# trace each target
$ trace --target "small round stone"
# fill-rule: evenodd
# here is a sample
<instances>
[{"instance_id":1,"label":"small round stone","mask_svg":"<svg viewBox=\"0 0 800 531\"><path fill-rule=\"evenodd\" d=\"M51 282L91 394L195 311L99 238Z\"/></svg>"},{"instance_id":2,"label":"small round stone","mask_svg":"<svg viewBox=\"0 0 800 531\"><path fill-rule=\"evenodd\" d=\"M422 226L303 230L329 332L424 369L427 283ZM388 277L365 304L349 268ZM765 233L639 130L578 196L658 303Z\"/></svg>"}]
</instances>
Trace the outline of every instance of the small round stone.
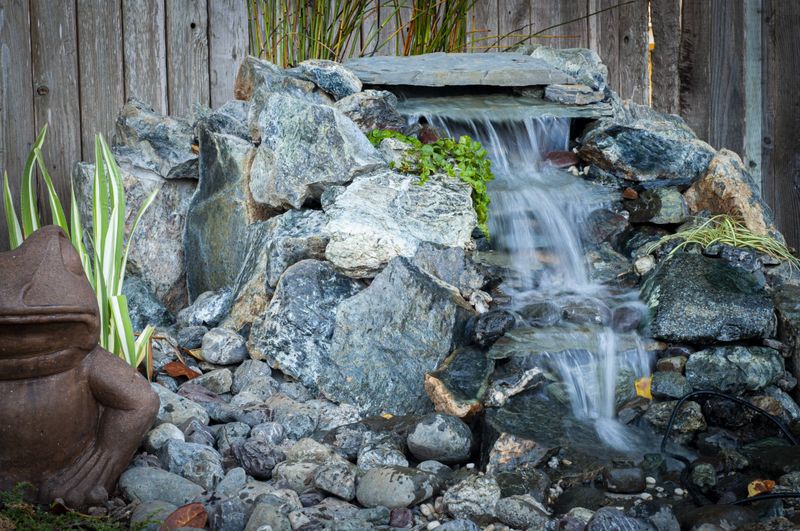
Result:
<instances>
[{"instance_id":1,"label":"small round stone","mask_svg":"<svg viewBox=\"0 0 800 531\"><path fill-rule=\"evenodd\" d=\"M472 446L472 434L468 426L457 417L436 413L424 416L409 433L407 442L409 450L415 458L421 461L428 460L436 460L446 464L461 463L469 459Z\"/></svg>"}]
</instances>

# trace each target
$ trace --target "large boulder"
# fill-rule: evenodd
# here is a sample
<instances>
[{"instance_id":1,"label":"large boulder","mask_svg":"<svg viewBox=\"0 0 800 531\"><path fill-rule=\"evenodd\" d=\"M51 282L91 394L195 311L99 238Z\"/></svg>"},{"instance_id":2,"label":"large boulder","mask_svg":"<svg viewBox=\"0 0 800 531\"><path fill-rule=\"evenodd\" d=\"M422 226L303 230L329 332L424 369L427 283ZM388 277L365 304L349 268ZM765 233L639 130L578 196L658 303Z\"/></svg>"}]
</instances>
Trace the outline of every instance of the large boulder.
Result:
<instances>
[{"instance_id":1,"label":"large boulder","mask_svg":"<svg viewBox=\"0 0 800 531\"><path fill-rule=\"evenodd\" d=\"M318 201L322 193L330 186L349 183L354 177L377 169L383 165L382 159L353 121L337 110L329 106L316 104L281 93L270 94L266 103L257 115L251 115L251 133L254 139L260 138L261 142L256 153L249 186L254 200L275 209L301 208L307 201Z\"/></svg>"},{"instance_id":2,"label":"large boulder","mask_svg":"<svg viewBox=\"0 0 800 531\"><path fill-rule=\"evenodd\" d=\"M327 373L317 376L319 389L331 400L354 404L366 413L412 414L429 412L432 408L423 388L424 374L434 370L455 347L472 312L469 306L454 289L421 271L404 258L399 257L392 260L367 288L339 304L329 354L332 364Z\"/></svg>"},{"instance_id":3,"label":"large boulder","mask_svg":"<svg viewBox=\"0 0 800 531\"><path fill-rule=\"evenodd\" d=\"M711 161L705 174L685 192L685 198L691 213L695 214L704 210L714 214L727 214L742 221L747 228L756 234L775 237L782 241L782 237L775 227L770 210L757 191L754 181L744 167L740 157L733 152L723 148Z\"/></svg>"},{"instance_id":4,"label":"large boulder","mask_svg":"<svg viewBox=\"0 0 800 531\"><path fill-rule=\"evenodd\" d=\"M198 178L197 162L198 158L192 147L194 134L190 122L181 119L160 114L144 103L132 98L127 101L117 118L113 143L118 159L128 159L133 166L152 171L164 178L170 179L181 178Z\"/></svg>"},{"instance_id":5,"label":"large boulder","mask_svg":"<svg viewBox=\"0 0 800 531\"><path fill-rule=\"evenodd\" d=\"M168 310L174 312L187 304L186 269L182 237L188 213L190 201L197 185L197 181L186 179L165 179L153 172L131 166L121 161L120 168L126 197L125 232L128 237L136 215L144 201L154 190L158 190L154 200L140 221L132 240L126 271L140 278L153 294ZM77 163L73 169L72 180L82 220L91 235L94 164Z\"/></svg>"},{"instance_id":6,"label":"large boulder","mask_svg":"<svg viewBox=\"0 0 800 531\"><path fill-rule=\"evenodd\" d=\"M245 255L248 227L256 221L267 218L269 214L252 200L248 191L248 181L255 150L250 143L236 136L214 133L201 126L198 131L200 146L200 182L188 209L184 243L185 253L192 259L187 262L187 282L189 295L192 300L205 291L214 291L232 285L237 276Z\"/></svg>"},{"instance_id":7,"label":"large boulder","mask_svg":"<svg viewBox=\"0 0 800 531\"><path fill-rule=\"evenodd\" d=\"M698 343L702 344L768 337L774 332L775 320L772 302L765 288L763 275L755 274L729 265L723 261L692 253L678 253L660 263L642 287L642 297L651 310L650 332L654 338L680 343Z\"/></svg>"},{"instance_id":8,"label":"large boulder","mask_svg":"<svg viewBox=\"0 0 800 531\"><path fill-rule=\"evenodd\" d=\"M278 216L252 225L248 234L245 256L241 270L233 286L232 303L226 325L236 329L241 328L244 324L253 322L266 308L282 274L290 265L305 259L323 259L328 239L324 231L326 220L324 213L316 210L292 210Z\"/></svg>"},{"instance_id":9,"label":"large boulder","mask_svg":"<svg viewBox=\"0 0 800 531\"><path fill-rule=\"evenodd\" d=\"M317 59L310 59L302 62L296 67L288 71L290 74L312 82L320 88L338 100L361 91L362 83L353 73L336 61Z\"/></svg>"},{"instance_id":10,"label":"large boulder","mask_svg":"<svg viewBox=\"0 0 800 531\"><path fill-rule=\"evenodd\" d=\"M267 61L249 56L240 65L234 85L234 97L238 100L251 100L255 103L260 91L262 102L267 94L278 92L287 93L293 96L306 99L320 103L332 103L331 99L312 82L289 75L281 68Z\"/></svg>"},{"instance_id":11,"label":"large boulder","mask_svg":"<svg viewBox=\"0 0 800 531\"><path fill-rule=\"evenodd\" d=\"M727 393L740 394L746 391L761 391L784 375L784 363L781 354L775 350L763 347L723 346L697 352L690 355L685 367L686 379L695 390L714 390Z\"/></svg>"},{"instance_id":12,"label":"large boulder","mask_svg":"<svg viewBox=\"0 0 800 531\"><path fill-rule=\"evenodd\" d=\"M288 268L282 276L275 293L265 313L253 323L249 341L249 351L254 359L265 359L275 368L279 368L283 373L299 380L309 388L316 389L320 379L336 373L329 356L335 324L336 309L341 302L362 290L361 284L335 271L329 263L316 260L303 260Z\"/></svg>"},{"instance_id":13,"label":"large boulder","mask_svg":"<svg viewBox=\"0 0 800 531\"><path fill-rule=\"evenodd\" d=\"M389 91L375 90L371 89L356 93L341 99L334 104L335 108L339 110L354 122L365 133L375 129L401 130L406 125L406 121L397 110L397 97Z\"/></svg>"},{"instance_id":14,"label":"large boulder","mask_svg":"<svg viewBox=\"0 0 800 531\"><path fill-rule=\"evenodd\" d=\"M593 89L601 91L607 87L608 70L597 53L592 50L581 48L562 49L545 46L539 46L531 53L532 57L539 59L551 66L572 77L577 82Z\"/></svg>"},{"instance_id":15,"label":"large boulder","mask_svg":"<svg viewBox=\"0 0 800 531\"><path fill-rule=\"evenodd\" d=\"M355 277L372 277L394 256L413 257L422 242L430 242L449 247L467 247L471 241L471 233L477 222L471 199L471 188L460 180L443 175L434 175L423 185L417 185L418 177L384 170L378 174L357 178L348 188L332 193L323 200L323 208L329 217L327 228L330 238L326 251L326 258L348 275Z\"/></svg>"}]
</instances>

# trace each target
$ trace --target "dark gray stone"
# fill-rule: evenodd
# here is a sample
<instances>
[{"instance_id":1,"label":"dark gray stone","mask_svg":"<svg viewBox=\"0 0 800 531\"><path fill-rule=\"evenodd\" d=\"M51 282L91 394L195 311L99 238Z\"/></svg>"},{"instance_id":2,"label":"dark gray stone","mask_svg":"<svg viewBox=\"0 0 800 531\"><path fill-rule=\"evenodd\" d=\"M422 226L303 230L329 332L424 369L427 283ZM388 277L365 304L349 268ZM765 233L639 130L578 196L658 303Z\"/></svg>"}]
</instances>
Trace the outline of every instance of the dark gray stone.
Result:
<instances>
[{"instance_id":1,"label":"dark gray stone","mask_svg":"<svg viewBox=\"0 0 800 531\"><path fill-rule=\"evenodd\" d=\"M232 450L238 464L250 475L256 479L271 479L273 470L277 464L285 460L286 457L283 451L270 445L269 442L251 436L250 438L241 443L232 445Z\"/></svg>"},{"instance_id":2,"label":"dark gray stone","mask_svg":"<svg viewBox=\"0 0 800 531\"><path fill-rule=\"evenodd\" d=\"M437 413L427 415L420 420L409 433L407 443L411 453L418 461L435 460L447 464L463 463L469 459L472 446L472 434L468 426L457 417Z\"/></svg>"},{"instance_id":3,"label":"dark gray stone","mask_svg":"<svg viewBox=\"0 0 800 531\"><path fill-rule=\"evenodd\" d=\"M207 327L199 325L194 325L190 326L186 326L179 331L177 337L178 344L181 348L188 349L196 349L201 347L202 343L202 339L208 331Z\"/></svg>"},{"instance_id":4,"label":"dark gray stone","mask_svg":"<svg viewBox=\"0 0 800 531\"><path fill-rule=\"evenodd\" d=\"M231 297L231 293L229 289L223 289L217 292L211 291L204 292L198 295L193 301L191 305L178 312L177 319L177 323L179 327L197 326L204 326L208 328L213 328L218 326L227 313L230 305Z\"/></svg>"},{"instance_id":5,"label":"dark gray stone","mask_svg":"<svg viewBox=\"0 0 800 531\"><path fill-rule=\"evenodd\" d=\"M366 134L375 129L402 130L406 125L406 121L397 110L397 97L389 91L371 90L365 90L340 99L333 106L349 118Z\"/></svg>"},{"instance_id":6,"label":"dark gray stone","mask_svg":"<svg viewBox=\"0 0 800 531\"><path fill-rule=\"evenodd\" d=\"M763 347L721 346L693 353L689 357L685 367L686 379L694 390L713 390L735 394L740 394L746 391L762 391L768 386L776 382L784 373L784 365L782 356L778 351Z\"/></svg>"},{"instance_id":7,"label":"dark gray stone","mask_svg":"<svg viewBox=\"0 0 800 531\"><path fill-rule=\"evenodd\" d=\"M212 448L206 445L170 439L159 449L159 459L170 472L178 474L210 491L214 489L216 485L224 476L221 456Z\"/></svg>"},{"instance_id":8,"label":"dark gray stone","mask_svg":"<svg viewBox=\"0 0 800 531\"><path fill-rule=\"evenodd\" d=\"M337 62L328 60L312 59L301 62L297 67L290 69L288 73L312 82L320 88L338 100L354 94L360 92L362 87L361 81L349 70Z\"/></svg>"},{"instance_id":9,"label":"dark gray stone","mask_svg":"<svg viewBox=\"0 0 800 531\"><path fill-rule=\"evenodd\" d=\"M530 55L574 79L573 83L577 82L586 85L592 89L602 91L607 87L608 70L597 53L592 50L581 48L572 48L562 49L545 46L538 46Z\"/></svg>"},{"instance_id":10,"label":"dark gray stone","mask_svg":"<svg viewBox=\"0 0 800 531\"><path fill-rule=\"evenodd\" d=\"M668 399L678 399L692 391L692 384L681 373L672 371L658 371L653 374L651 384L651 390L652 394L655 398Z\"/></svg>"},{"instance_id":11,"label":"dark gray stone","mask_svg":"<svg viewBox=\"0 0 800 531\"><path fill-rule=\"evenodd\" d=\"M635 467L629 467L627 468L605 468L603 472L603 477L606 489L610 492L625 494L633 494L642 492L646 489L645 474L641 468Z\"/></svg>"},{"instance_id":12,"label":"dark gray stone","mask_svg":"<svg viewBox=\"0 0 800 531\"><path fill-rule=\"evenodd\" d=\"M378 467L368 470L359 480L356 494L359 503L366 507L375 507L382 506L390 508L407 507L418 504L434 495L434 485L430 474L420 470L404 467Z\"/></svg>"},{"instance_id":13,"label":"dark gray stone","mask_svg":"<svg viewBox=\"0 0 800 531\"><path fill-rule=\"evenodd\" d=\"M764 288L763 276L753 274L731 266L719 260L692 253L678 253L660 263L647 279L642 289L642 297L651 310L650 334L656 338L678 343L708 343L766 337L771 335L775 325L774 313L770 297Z\"/></svg>"},{"instance_id":14,"label":"dark gray stone","mask_svg":"<svg viewBox=\"0 0 800 531\"><path fill-rule=\"evenodd\" d=\"M679 190L673 186L641 191L636 199L623 201L623 206L630 214L630 221L636 223L673 224L681 224L689 218L689 210L683 197Z\"/></svg>"},{"instance_id":15,"label":"dark gray stone","mask_svg":"<svg viewBox=\"0 0 800 531\"><path fill-rule=\"evenodd\" d=\"M225 328L214 328L204 335L202 342L202 351L203 359L208 362L219 365L231 365L240 363L246 359L248 355L245 339L237 333Z\"/></svg>"},{"instance_id":16,"label":"dark gray stone","mask_svg":"<svg viewBox=\"0 0 800 531\"><path fill-rule=\"evenodd\" d=\"M256 360L245 360L236 369L234 373L232 387L232 392L236 394L247 388L251 381L258 378L266 377L270 377L272 373L271 369L266 363Z\"/></svg>"},{"instance_id":17,"label":"dark gray stone","mask_svg":"<svg viewBox=\"0 0 800 531\"><path fill-rule=\"evenodd\" d=\"M158 500L180 506L192 501L204 492L203 487L178 475L159 468L145 467L128 468L122 475L119 482L119 487L126 499L144 503Z\"/></svg>"},{"instance_id":18,"label":"dark gray stone","mask_svg":"<svg viewBox=\"0 0 800 531\"><path fill-rule=\"evenodd\" d=\"M461 247L449 247L429 242L423 241L418 247L411 262L423 271L457 288L467 300L474 291L481 289L488 282L488 274L473 262L469 254Z\"/></svg>"},{"instance_id":19,"label":"dark gray stone","mask_svg":"<svg viewBox=\"0 0 800 531\"><path fill-rule=\"evenodd\" d=\"M155 327L165 327L170 326L173 322L173 317L160 301L153 295L149 287L138 277L131 275L126 275L123 285L122 293L127 299L132 327L134 331L142 331L147 325L151 325Z\"/></svg>"},{"instance_id":20,"label":"dark gray stone","mask_svg":"<svg viewBox=\"0 0 800 531\"><path fill-rule=\"evenodd\" d=\"M627 516L621 510L611 507L602 507L596 511L586 526L586 531L657 531L656 527L648 521Z\"/></svg>"},{"instance_id":21,"label":"dark gray stone","mask_svg":"<svg viewBox=\"0 0 800 531\"><path fill-rule=\"evenodd\" d=\"M489 378L494 370L494 361L487 358L486 354L480 349L468 347L463 347L456 350L434 371L425 375L425 390L438 411L459 417L464 417L477 412L481 410L483 398L487 391Z\"/></svg>"}]
</instances>

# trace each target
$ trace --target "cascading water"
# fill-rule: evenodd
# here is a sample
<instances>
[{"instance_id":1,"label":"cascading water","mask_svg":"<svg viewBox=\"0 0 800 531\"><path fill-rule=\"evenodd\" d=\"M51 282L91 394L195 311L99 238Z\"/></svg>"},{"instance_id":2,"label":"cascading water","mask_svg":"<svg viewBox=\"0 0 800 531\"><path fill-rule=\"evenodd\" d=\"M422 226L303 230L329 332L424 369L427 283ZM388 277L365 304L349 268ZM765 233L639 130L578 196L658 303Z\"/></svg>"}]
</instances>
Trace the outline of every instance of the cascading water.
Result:
<instances>
[{"instance_id":1,"label":"cascading water","mask_svg":"<svg viewBox=\"0 0 800 531\"><path fill-rule=\"evenodd\" d=\"M489 155L496 179L488 186L491 199L489 226L494 250L508 256L514 274L502 287L511 296L513 309L520 310L531 304L554 304L563 309L565 304L591 304L607 315L617 306L638 304L636 293L610 289L591 278L581 234L589 213L611 202L603 189L565 171L557 169L544 161L547 152L568 150L570 118L528 117L495 119L491 107L476 112L474 107L469 110L469 117L461 119L451 113L446 118L431 111L423 113L425 120L454 138L467 135L481 142ZM598 435L608 445L618 450L631 450L636 446L635 437L620 423L615 420L616 394L621 374L625 380L624 384L632 387L634 378L649 374L651 361L637 336L623 338L613 331L606 319L587 327L561 322L564 349L543 354L542 359L564 384L575 417L592 422Z\"/></svg>"}]
</instances>

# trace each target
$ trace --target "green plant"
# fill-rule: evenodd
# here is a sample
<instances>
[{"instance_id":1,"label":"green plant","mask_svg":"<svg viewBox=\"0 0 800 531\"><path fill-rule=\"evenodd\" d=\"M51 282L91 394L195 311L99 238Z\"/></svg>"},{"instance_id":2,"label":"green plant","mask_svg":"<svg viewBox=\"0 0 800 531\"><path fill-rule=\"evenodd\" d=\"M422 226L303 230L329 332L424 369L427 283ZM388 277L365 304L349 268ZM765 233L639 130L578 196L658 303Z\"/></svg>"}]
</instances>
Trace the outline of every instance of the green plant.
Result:
<instances>
[{"instance_id":1,"label":"green plant","mask_svg":"<svg viewBox=\"0 0 800 531\"><path fill-rule=\"evenodd\" d=\"M486 184L495 178L491 170L491 162L487 157L487 153L480 143L465 135L460 137L458 141L450 138L442 138L430 144L423 144L419 139L388 130L373 130L368 135L370 142L377 147L385 138L392 138L400 140L411 146L397 167L399 171L419 175L419 184L424 184L432 174L441 173L458 178L472 187L472 201L477 217L479 229L488 237L488 208L490 201Z\"/></svg>"},{"instance_id":2,"label":"green plant","mask_svg":"<svg viewBox=\"0 0 800 531\"><path fill-rule=\"evenodd\" d=\"M46 167L41 150L47 131L46 124L41 130L26 161L21 179L20 200L21 224L14 208L7 172L4 172L3 192L4 208L12 250L41 226L37 203L35 173L38 168L44 180L53 223L57 225L66 233L79 255L86 275L96 294L100 320L100 346L117 355L132 366L137 367L147 357L150 371L150 338L155 330L149 325L136 338L132 328L126 297L122 294L122 289L131 240L140 219L155 198L156 190L145 199L134 219L127 245L123 245L125 227L124 220L126 203L120 170L102 135L97 135L95 143L95 169L93 181L92 218L92 257L88 253L83 241L83 230L74 189L71 189L71 215L68 223L58 196Z\"/></svg>"},{"instance_id":3,"label":"green plant","mask_svg":"<svg viewBox=\"0 0 800 531\"><path fill-rule=\"evenodd\" d=\"M399 41L396 48L398 55L414 55L437 52L453 52L462 51L466 48L467 40L467 27L468 13L478 0L411 0L411 6L406 6L396 0L391 0L396 13ZM408 18L404 20L402 15L409 12Z\"/></svg>"},{"instance_id":4,"label":"green plant","mask_svg":"<svg viewBox=\"0 0 800 531\"><path fill-rule=\"evenodd\" d=\"M644 252L651 253L667 243L678 241L679 243L670 251L669 256L691 244L698 244L704 249L713 244L717 243L740 248L749 248L779 260L788 262L791 266L800 268L800 262L783 243L770 236L756 234L745 226L742 222L728 215L717 215L704 220L697 219L695 225L670 235L665 236L645 247Z\"/></svg>"}]
</instances>

